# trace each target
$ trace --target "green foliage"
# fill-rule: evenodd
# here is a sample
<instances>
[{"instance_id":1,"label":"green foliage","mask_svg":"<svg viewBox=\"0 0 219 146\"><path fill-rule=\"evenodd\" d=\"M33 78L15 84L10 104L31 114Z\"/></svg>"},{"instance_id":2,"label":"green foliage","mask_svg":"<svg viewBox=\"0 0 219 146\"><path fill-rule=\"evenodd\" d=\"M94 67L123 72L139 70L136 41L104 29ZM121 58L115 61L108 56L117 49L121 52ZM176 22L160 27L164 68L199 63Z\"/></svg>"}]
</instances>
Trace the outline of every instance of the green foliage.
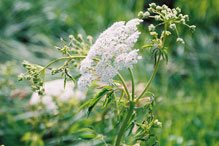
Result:
<instances>
[{"instance_id":1,"label":"green foliage","mask_svg":"<svg viewBox=\"0 0 219 146\"><path fill-rule=\"evenodd\" d=\"M92 35L96 35L114 22L119 20L127 20L136 16L136 12L145 9L151 1L113 0L108 1L90 0L68 0L64 2L59 0L51 1L8 0L6 1L0 1L0 16L2 21L0 23L0 62L3 63L9 60L14 60L18 61L18 65L3 65L0 72L0 143L6 146L25 145L25 142L20 139L26 135L36 135L39 145L43 140L44 145L106 145L105 142L112 143L119 130L118 121L124 119L127 109L122 109L120 105L115 109L116 104L113 96L106 96L105 100L101 100L95 105L95 109L87 120L86 113L83 113L80 118L71 112L74 109L78 111L79 107L82 103L75 104L73 108L61 108L66 115L59 122L55 124L51 121L43 121L38 120L38 127L33 129L30 122L33 117L34 113L28 113L30 109L26 106L29 99L29 95L24 99L20 99L18 94L12 99L11 94L15 88L25 88L30 92L28 85L17 81L16 75L17 73L16 69L21 70L20 64L23 59L29 60L34 64L46 65L52 59L60 57L58 51L68 54L68 50L65 46L60 44L58 50L51 47L56 45L60 37L67 38L69 34L81 33L86 37L86 32ZM176 45L177 34L173 32L172 35L176 37L171 40L171 37L166 40L166 45L169 46L168 51L168 63L164 69L162 64L157 76L151 86L150 91L156 93L155 100L157 104L153 108L155 116L162 122L163 127L150 131L157 135L161 146L198 145L202 146L211 145L218 145L218 107L218 74L219 70L218 63L218 42L219 34L218 25L219 12L217 0L204 0L200 1L190 0L178 0L165 2L168 6L180 7L184 13L189 15L191 19L188 23L197 25L196 32L193 34L182 27L177 27L179 34L184 40L186 44ZM139 65L134 67L136 80L136 83L144 82L149 78L151 70L151 64L150 57L145 57ZM130 121L130 126L124 138L125 143L132 145L134 140L130 129L132 129L135 121ZM148 41L151 36L143 31L137 47L141 47L145 41ZM71 77L76 78L77 74L72 73L68 69L62 68L61 72L70 79ZM152 50L142 49L141 53L145 56L156 48L150 48ZM142 26L142 30L146 28L151 19L147 19ZM94 97L93 91L89 91L87 98ZM123 91L122 104L125 104L126 96ZM138 117L144 117L143 112L138 112ZM151 139L150 143L154 144L157 139ZM149 72L141 72L144 68ZM129 77L125 71L125 79ZM84 140L79 137L84 134ZM163 4L163 1L155 1ZM43 136L40 133L46 131ZM144 143L136 142L144 146ZM90 128L80 131L79 129ZM30 145L30 140L26 145ZM50 118L56 119L56 116ZM118 115L115 117L111 115Z\"/></svg>"}]
</instances>

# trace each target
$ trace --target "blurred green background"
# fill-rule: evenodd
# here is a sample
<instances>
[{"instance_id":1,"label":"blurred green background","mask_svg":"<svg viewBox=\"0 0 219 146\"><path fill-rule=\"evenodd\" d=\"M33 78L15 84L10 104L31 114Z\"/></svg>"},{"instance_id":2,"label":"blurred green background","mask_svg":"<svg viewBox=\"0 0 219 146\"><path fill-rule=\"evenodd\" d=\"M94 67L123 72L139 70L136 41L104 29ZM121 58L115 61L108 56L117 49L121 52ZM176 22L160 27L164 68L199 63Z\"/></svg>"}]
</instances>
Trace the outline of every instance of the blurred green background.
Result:
<instances>
[{"instance_id":1,"label":"blurred green background","mask_svg":"<svg viewBox=\"0 0 219 146\"><path fill-rule=\"evenodd\" d=\"M156 95L157 103L155 107L155 113L158 119L163 123L163 128L156 130L161 146L215 146L219 145L219 44L219 0L213 0L140 0L52 0L0 0L0 62L1 66L0 75L0 144L5 144L5 146L24 145L20 138L31 128L28 124L21 120L18 122L13 118L24 111L29 97L22 99L16 97L12 99L11 94L15 89L21 89L30 93L29 83L18 83L16 79L17 74L24 71L21 64L23 60L27 60L33 63L37 63L41 65L46 65L50 60L61 56L54 47L59 45L60 37L67 38L69 34L75 34L80 33L84 35L91 35L95 37L109 26L115 21L128 20L136 17L138 12L147 8L149 3L154 2L161 5L165 4L172 8L175 7L180 7L183 13L190 16L189 24L196 25L197 28L195 32L191 32L183 26L179 27L179 34L185 41L185 45L180 45L176 43L176 35L174 35L167 40L169 46L169 61L167 64L163 62L160 67L157 75L150 90ZM135 76L139 83L147 81L152 71L153 63L148 51L143 49L141 52L144 59L135 67ZM149 38L147 27L153 20L146 20L141 27L142 34L136 47L140 48ZM5 62L14 61L7 64L12 68L6 68ZM51 137L45 137L42 139L47 139Z\"/></svg>"}]
</instances>

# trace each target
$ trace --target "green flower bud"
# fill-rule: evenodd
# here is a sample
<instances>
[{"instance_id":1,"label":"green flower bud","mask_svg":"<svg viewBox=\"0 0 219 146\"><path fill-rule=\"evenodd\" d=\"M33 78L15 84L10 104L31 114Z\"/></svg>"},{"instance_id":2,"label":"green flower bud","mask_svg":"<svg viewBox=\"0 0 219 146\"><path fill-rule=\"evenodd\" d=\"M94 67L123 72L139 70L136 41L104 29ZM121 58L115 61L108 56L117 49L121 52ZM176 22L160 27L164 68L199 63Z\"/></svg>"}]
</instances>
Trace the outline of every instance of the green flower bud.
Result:
<instances>
[{"instance_id":1,"label":"green flower bud","mask_svg":"<svg viewBox=\"0 0 219 146\"><path fill-rule=\"evenodd\" d=\"M156 4L154 3L152 3L148 5L152 8L156 8Z\"/></svg>"},{"instance_id":2,"label":"green flower bud","mask_svg":"<svg viewBox=\"0 0 219 146\"><path fill-rule=\"evenodd\" d=\"M176 30L174 29L176 29L176 25L175 24L171 24L169 25L170 29Z\"/></svg>"},{"instance_id":3,"label":"green flower bud","mask_svg":"<svg viewBox=\"0 0 219 146\"><path fill-rule=\"evenodd\" d=\"M154 123L153 123L155 127L157 127L161 128L162 127L162 123L157 120L159 119L154 120Z\"/></svg>"},{"instance_id":4,"label":"green flower bud","mask_svg":"<svg viewBox=\"0 0 219 146\"><path fill-rule=\"evenodd\" d=\"M155 30L155 26L152 24L151 23L148 27L149 32L150 31L154 31Z\"/></svg>"},{"instance_id":5,"label":"green flower bud","mask_svg":"<svg viewBox=\"0 0 219 146\"><path fill-rule=\"evenodd\" d=\"M154 36L158 36L158 33L156 32L150 32L150 35Z\"/></svg>"},{"instance_id":6,"label":"green flower bud","mask_svg":"<svg viewBox=\"0 0 219 146\"><path fill-rule=\"evenodd\" d=\"M156 9L158 11L162 10L162 7L161 6L157 6Z\"/></svg>"},{"instance_id":7,"label":"green flower bud","mask_svg":"<svg viewBox=\"0 0 219 146\"><path fill-rule=\"evenodd\" d=\"M24 78L24 74L20 74L18 77L18 81L22 81Z\"/></svg>"},{"instance_id":8,"label":"green flower bud","mask_svg":"<svg viewBox=\"0 0 219 146\"><path fill-rule=\"evenodd\" d=\"M148 18L150 15L150 14L147 10L143 15L144 18Z\"/></svg>"},{"instance_id":9,"label":"green flower bud","mask_svg":"<svg viewBox=\"0 0 219 146\"><path fill-rule=\"evenodd\" d=\"M139 19L140 18L143 18L144 16L144 14L141 10L138 14Z\"/></svg>"}]
</instances>

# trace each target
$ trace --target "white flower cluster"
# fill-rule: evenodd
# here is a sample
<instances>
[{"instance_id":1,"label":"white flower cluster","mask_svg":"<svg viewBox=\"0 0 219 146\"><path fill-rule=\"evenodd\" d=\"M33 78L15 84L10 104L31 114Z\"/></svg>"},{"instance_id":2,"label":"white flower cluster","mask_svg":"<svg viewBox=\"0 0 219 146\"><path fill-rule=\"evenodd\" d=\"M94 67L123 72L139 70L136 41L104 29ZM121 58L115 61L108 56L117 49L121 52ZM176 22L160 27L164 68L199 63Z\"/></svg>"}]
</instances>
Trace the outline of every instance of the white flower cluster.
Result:
<instances>
[{"instance_id":1,"label":"white flower cluster","mask_svg":"<svg viewBox=\"0 0 219 146\"><path fill-rule=\"evenodd\" d=\"M138 55L138 49L134 50L130 49L134 46L140 34L141 33L137 30L137 26L143 21L139 19L132 19L126 23L123 21L115 23L101 34L96 41L89 51L87 56L81 63L80 70L81 76L78 82L79 88L85 89L91 85L92 80L100 78L100 80L109 84L113 82L113 77L116 76L118 70L125 68L132 67L133 64L136 64L138 59L141 59Z\"/></svg>"},{"instance_id":2,"label":"white flower cluster","mask_svg":"<svg viewBox=\"0 0 219 146\"><path fill-rule=\"evenodd\" d=\"M66 85L64 89L64 80L62 79L58 79L60 80L48 81L50 82L45 82L45 95L41 97L37 94L39 93L33 93L29 102L31 106L32 105L35 105L40 103L44 104L47 110L52 111L56 110L57 108L56 100L57 101L65 102L67 101L71 98L73 97L78 99L80 100L85 98L85 94L82 91L78 90L74 91L74 83L72 82L66 82Z\"/></svg>"}]
</instances>

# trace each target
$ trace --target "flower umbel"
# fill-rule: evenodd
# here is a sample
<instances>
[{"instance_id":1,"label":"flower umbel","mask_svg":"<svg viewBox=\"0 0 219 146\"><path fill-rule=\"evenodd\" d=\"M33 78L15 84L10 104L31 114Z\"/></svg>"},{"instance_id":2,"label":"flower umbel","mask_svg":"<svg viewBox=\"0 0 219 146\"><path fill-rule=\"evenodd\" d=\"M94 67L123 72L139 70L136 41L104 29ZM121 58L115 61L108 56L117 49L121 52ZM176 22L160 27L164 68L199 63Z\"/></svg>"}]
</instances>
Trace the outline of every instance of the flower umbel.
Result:
<instances>
[{"instance_id":1,"label":"flower umbel","mask_svg":"<svg viewBox=\"0 0 219 146\"><path fill-rule=\"evenodd\" d=\"M139 19L132 19L126 23L123 21L115 23L101 34L96 41L89 51L87 56L82 62L80 68L80 72L82 75L78 83L79 87L85 88L91 85L91 81L100 78L100 80L109 83L113 83L113 77L116 76L118 70L125 68L132 67L132 65L137 63L138 58L138 49L132 50L132 48L136 42L140 34L141 33L137 30L137 26L143 21ZM99 60L94 62L94 59Z\"/></svg>"}]
</instances>

